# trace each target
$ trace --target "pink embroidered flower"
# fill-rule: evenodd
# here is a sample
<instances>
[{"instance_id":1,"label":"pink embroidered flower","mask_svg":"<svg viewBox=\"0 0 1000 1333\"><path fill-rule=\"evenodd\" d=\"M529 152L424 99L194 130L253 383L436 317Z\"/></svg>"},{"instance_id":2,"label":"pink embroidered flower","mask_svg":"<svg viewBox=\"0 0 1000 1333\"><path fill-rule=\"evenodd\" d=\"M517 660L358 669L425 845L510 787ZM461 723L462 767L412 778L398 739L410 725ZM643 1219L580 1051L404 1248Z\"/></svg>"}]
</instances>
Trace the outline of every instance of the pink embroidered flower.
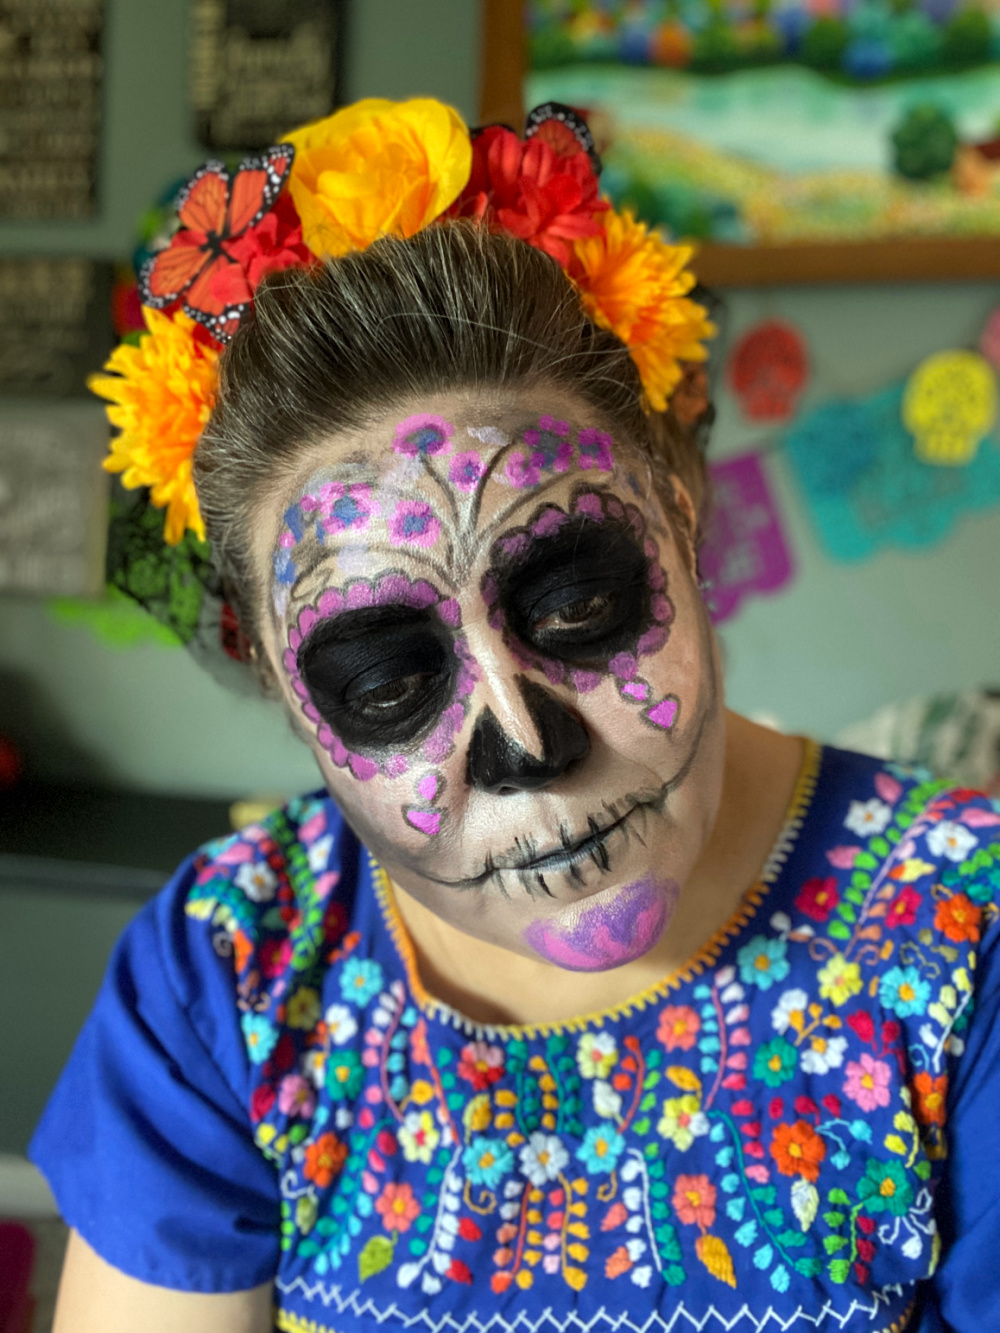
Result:
<instances>
[{"instance_id":1,"label":"pink embroidered flower","mask_svg":"<svg viewBox=\"0 0 1000 1333\"><path fill-rule=\"evenodd\" d=\"M921 902L921 894L910 886L904 886L897 895L890 903L886 912L886 924L889 928L900 926L912 925L916 918L916 914Z\"/></svg>"},{"instance_id":2,"label":"pink embroidered flower","mask_svg":"<svg viewBox=\"0 0 1000 1333\"><path fill-rule=\"evenodd\" d=\"M394 433L393 448L397 453L411 457L424 457L447 452L453 432L452 426L442 417L432 414L419 414L408 417L398 424Z\"/></svg>"},{"instance_id":3,"label":"pink embroidered flower","mask_svg":"<svg viewBox=\"0 0 1000 1333\"><path fill-rule=\"evenodd\" d=\"M477 451L467 451L456 454L452 460L449 469L449 479L451 483L466 493L474 492L485 471L485 464Z\"/></svg>"},{"instance_id":4,"label":"pink embroidered flower","mask_svg":"<svg viewBox=\"0 0 1000 1333\"><path fill-rule=\"evenodd\" d=\"M664 1045L667 1051L692 1049L702 1024L696 1012L690 1006L666 1006L661 1013L657 1033L658 1040Z\"/></svg>"},{"instance_id":5,"label":"pink embroidered flower","mask_svg":"<svg viewBox=\"0 0 1000 1333\"><path fill-rule=\"evenodd\" d=\"M419 501L400 501L388 523L390 541L393 546L413 545L426 548L435 545L441 530L441 525L428 503Z\"/></svg>"},{"instance_id":6,"label":"pink embroidered flower","mask_svg":"<svg viewBox=\"0 0 1000 1333\"><path fill-rule=\"evenodd\" d=\"M284 1115L310 1117L315 1109L316 1102L314 1090L303 1076L296 1074L285 1076L279 1087L278 1094L279 1109Z\"/></svg>"},{"instance_id":7,"label":"pink embroidered flower","mask_svg":"<svg viewBox=\"0 0 1000 1333\"><path fill-rule=\"evenodd\" d=\"M877 1060L867 1053L863 1053L857 1062L851 1061L846 1065L846 1078L843 1087L844 1094L858 1105L864 1111L869 1112L888 1105L890 1101L889 1085L891 1077L890 1067L886 1062Z\"/></svg>"},{"instance_id":8,"label":"pink embroidered flower","mask_svg":"<svg viewBox=\"0 0 1000 1333\"><path fill-rule=\"evenodd\" d=\"M391 1182L386 1184L375 1203L375 1208L381 1217L385 1228L389 1232L406 1232L420 1213L420 1205L414 1197L412 1187L408 1184Z\"/></svg>"},{"instance_id":9,"label":"pink embroidered flower","mask_svg":"<svg viewBox=\"0 0 1000 1333\"><path fill-rule=\"evenodd\" d=\"M460 1076L468 1080L475 1092L483 1091L502 1077L504 1068L504 1054L502 1048L478 1041L470 1043L463 1047L457 1070Z\"/></svg>"}]
</instances>

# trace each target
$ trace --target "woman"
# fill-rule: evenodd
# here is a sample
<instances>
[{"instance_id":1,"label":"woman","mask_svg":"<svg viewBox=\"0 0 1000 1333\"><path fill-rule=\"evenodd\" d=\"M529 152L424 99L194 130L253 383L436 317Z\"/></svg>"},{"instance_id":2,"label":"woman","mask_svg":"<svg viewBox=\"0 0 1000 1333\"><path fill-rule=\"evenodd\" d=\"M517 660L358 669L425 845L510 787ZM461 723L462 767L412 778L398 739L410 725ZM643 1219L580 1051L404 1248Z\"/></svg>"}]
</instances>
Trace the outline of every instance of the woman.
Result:
<instances>
[{"instance_id":1,"label":"woman","mask_svg":"<svg viewBox=\"0 0 1000 1333\"><path fill-rule=\"evenodd\" d=\"M111 362L122 378L99 380L123 428L111 462L168 506L167 537L203 522L260 674L316 757L326 788L194 856L123 936L101 995L32 1146L73 1229L56 1330L618 1329L980 1329L996 1325L998 1207L988 1147L995 1098L997 811L988 801L909 772L762 729L725 709L718 654L696 571L703 485L694 361L709 330L677 251L600 201L583 129L561 108L536 117L528 142L495 128L471 142L454 114L432 103L364 103L293 136L230 183L215 170L216 231L198 178L181 202L182 230L144 276L151 337ZM195 501L183 460L157 478L149 460L182 420L193 421Z\"/></svg>"}]
</instances>

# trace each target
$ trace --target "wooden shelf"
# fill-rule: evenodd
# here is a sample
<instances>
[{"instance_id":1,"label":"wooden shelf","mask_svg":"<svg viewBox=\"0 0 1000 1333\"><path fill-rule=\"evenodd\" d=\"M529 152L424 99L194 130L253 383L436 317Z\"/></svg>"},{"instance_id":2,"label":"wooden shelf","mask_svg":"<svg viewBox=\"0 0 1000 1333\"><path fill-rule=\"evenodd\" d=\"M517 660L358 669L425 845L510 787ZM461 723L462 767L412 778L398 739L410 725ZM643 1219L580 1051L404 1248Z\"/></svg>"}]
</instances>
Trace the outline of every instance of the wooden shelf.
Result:
<instances>
[{"instance_id":1,"label":"wooden shelf","mask_svg":"<svg viewBox=\"0 0 1000 1333\"><path fill-rule=\"evenodd\" d=\"M708 243L699 244L693 266L700 281L713 288L730 288L795 284L862 283L939 280L1000 280L1000 236L967 238L902 238L895 240L761 246L745 246Z\"/></svg>"}]
</instances>

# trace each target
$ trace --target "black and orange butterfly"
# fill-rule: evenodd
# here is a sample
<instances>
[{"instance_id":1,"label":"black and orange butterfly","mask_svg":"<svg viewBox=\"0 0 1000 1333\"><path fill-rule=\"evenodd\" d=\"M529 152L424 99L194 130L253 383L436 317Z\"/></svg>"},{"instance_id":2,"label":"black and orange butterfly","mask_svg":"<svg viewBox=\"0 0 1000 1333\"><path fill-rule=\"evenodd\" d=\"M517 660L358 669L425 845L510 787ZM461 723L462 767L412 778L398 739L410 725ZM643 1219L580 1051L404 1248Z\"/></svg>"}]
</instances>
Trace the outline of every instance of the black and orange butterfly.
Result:
<instances>
[{"instance_id":1,"label":"black and orange butterfly","mask_svg":"<svg viewBox=\"0 0 1000 1333\"><path fill-rule=\"evenodd\" d=\"M538 106L528 113L524 135L525 139L537 137L550 145L557 157L571 156L580 151L586 152L597 175L601 175L601 163L591 132L581 114L569 106L556 102L549 102Z\"/></svg>"},{"instance_id":2,"label":"black and orange butterfly","mask_svg":"<svg viewBox=\"0 0 1000 1333\"><path fill-rule=\"evenodd\" d=\"M220 343L229 340L252 301L252 292L242 267L223 247L254 225L272 208L282 189L293 163L294 147L285 143L243 160L232 175L221 162L207 161L182 189L177 199L177 212L181 227L168 246L145 262L138 279L143 303L160 310L183 298L184 311L207 328Z\"/></svg>"}]
</instances>

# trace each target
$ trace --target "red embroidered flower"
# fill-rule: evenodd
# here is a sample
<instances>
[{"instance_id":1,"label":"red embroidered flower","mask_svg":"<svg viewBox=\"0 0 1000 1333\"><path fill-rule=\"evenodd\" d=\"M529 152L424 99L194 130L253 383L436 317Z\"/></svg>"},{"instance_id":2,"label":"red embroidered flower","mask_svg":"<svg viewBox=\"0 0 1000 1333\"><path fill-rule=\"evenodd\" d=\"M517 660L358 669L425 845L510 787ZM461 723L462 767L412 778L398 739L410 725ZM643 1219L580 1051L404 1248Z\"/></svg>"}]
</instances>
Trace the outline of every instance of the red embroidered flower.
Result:
<instances>
[{"instance_id":1,"label":"red embroidered flower","mask_svg":"<svg viewBox=\"0 0 1000 1333\"><path fill-rule=\"evenodd\" d=\"M287 938L271 938L266 940L261 944L258 956L260 968L263 976L270 979L280 975L285 969L291 958L292 950L291 941Z\"/></svg>"},{"instance_id":2,"label":"red embroidered flower","mask_svg":"<svg viewBox=\"0 0 1000 1333\"><path fill-rule=\"evenodd\" d=\"M969 942L978 942L980 938L981 909L962 893L956 893L951 897L938 903L935 914L935 928L943 932L948 939L956 943Z\"/></svg>"},{"instance_id":3,"label":"red embroidered flower","mask_svg":"<svg viewBox=\"0 0 1000 1333\"><path fill-rule=\"evenodd\" d=\"M559 156L548 143L537 137L524 141L507 128L490 125L473 140L473 158L469 181L450 211L451 215L484 220L491 228L505 230L554 257L564 268L570 263L571 253L567 242L599 234L595 216L611 206L598 196L598 180L588 154L583 150Z\"/></svg>"},{"instance_id":4,"label":"red embroidered flower","mask_svg":"<svg viewBox=\"0 0 1000 1333\"><path fill-rule=\"evenodd\" d=\"M674 1006L670 1005L665 1007L661 1013L657 1031L657 1038L665 1047L668 1052L677 1049L689 1051L694 1045L702 1023L698 1015L690 1006Z\"/></svg>"},{"instance_id":5,"label":"red embroidered flower","mask_svg":"<svg viewBox=\"0 0 1000 1333\"><path fill-rule=\"evenodd\" d=\"M256 1123L263 1119L274 1104L276 1097L275 1087L268 1083L262 1083L255 1088L252 1094L250 1108L251 1120Z\"/></svg>"},{"instance_id":6,"label":"red embroidered flower","mask_svg":"<svg viewBox=\"0 0 1000 1333\"><path fill-rule=\"evenodd\" d=\"M890 903L886 913L886 925L890 927L911 925L915 921L917 910L921 902L921 894L910 886L904 886L896 897Z\"/></svg>"},{"instance_id":7,"label":"red embroidered flower","mask_svg":"<svg viewBox=\"0 0 1000 1333\"><path fill-rule=\"evenodd\" d=\"M483 1091L502 1077L504 1069L504 1054L502 1048L478 1041L469 1043L463 1047L457 1070L459 1075L469 1081L474 1091Z\"/></svg>"},{"instance_id":8,"label":"red embroidered flower","mask_svg":"<svg viewBox=\"0 0 1000 1333\"><path fill-rule=\"evenodd\" d=\"M794 901L794 906L806 915L816 921L822 923L826 921L839 902L839 894L836 878L831 876L826 878L814 877L803 883Z\"/></svg>"}]
</instances>

